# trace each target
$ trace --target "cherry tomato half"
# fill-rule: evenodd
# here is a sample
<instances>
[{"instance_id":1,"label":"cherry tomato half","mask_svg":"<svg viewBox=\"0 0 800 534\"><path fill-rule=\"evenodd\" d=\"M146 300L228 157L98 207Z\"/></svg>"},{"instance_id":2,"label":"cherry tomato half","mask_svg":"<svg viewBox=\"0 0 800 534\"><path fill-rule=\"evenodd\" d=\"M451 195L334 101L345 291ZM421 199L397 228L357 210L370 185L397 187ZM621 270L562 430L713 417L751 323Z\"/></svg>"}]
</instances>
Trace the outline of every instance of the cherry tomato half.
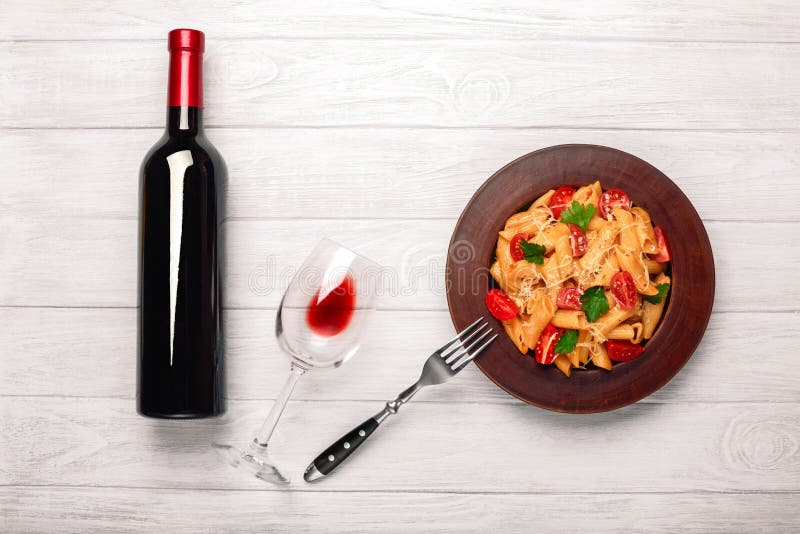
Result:
<instances>
[{"instance_id":1,"label":"cherry tomato half","mask_svg":"<svg viewBox=\"0 0 800 534\"><path fill-rule=\"evenodd\" d=\"M610 289L620 309L625 310L631 310L635 307L637 300L637 290L632 276L629 272L621 271L613 275L610 282Z\"/></svg>"},{"instance_id":2,"label":"cherry tomato half","mask_svg":"<svg viewBox=\"0 0 800 534\"><path fill-rule=\"evenodd\" d=\"M569 206L576 191L574 188L567 186L562 186L557 189L549 201L548 205L555 219L559 219L561 212Z\"/></svg>"},{"instance_id":3,"label":"cherry tomato half","mask_svg":"<svg viewBox=\"0 0 800 534\"><path fill-rule=\"evenodd\" d=\"M656 254L649 255L650 259L661 263L671 261L671 251L665 234L663 230L660 226L655 226L654 231L656 239L656 243L660 251Z\"/></svg>"},{"instance_id":4,"label":"cherry tomato half","mask_svg":"<svg viewBox=\"0 0 800 534\"><path fill-rule=\"evenodd\" d=\"M622 189L609 189L601 194L598 204L599 213L602 218L608 220L613 218L613 210L616 209L630 210L630 200L627 194Z\"/></svg>"},{"instance_id":5,"label":"cherry tomato half","mask_svg":"<svg viewBox=\"0 0 800 534\"><path fill-rule=\"evenodd\" d=\"M555 347L563 331L549 323L548 323L541 334L535 349L535 358L538 363L545 364L552 364L558 356L555 353Z\"/></svg>"},{"instance_id":6,"label":"cherry tomato half","mask_svg":"<svg viewBox=\"0 0 800 534\"><path fill-rule=\"evenodd\" d=\"M610 359L614 361L621 362L635 359L643 353L644 347L622 340L608 340L606 343L606 348Z\"/></svg>"},{"instance_id":7,"label":"cherry tomato half","mask_svg":"<svg viewBox=\"0 0 800 534\"><path fill-rule=\"evenodd\" d=\"M567 223L570 233L570 243L573 257L580 257L584 255L588 248L588 241L586 235L580 227L571 223Z\"/></svg>"},{"instance_id":8,"label":"cherry tomato half","mask_svg":"<svg viewBox=\"0 0 800 534\"><path fill-rule=\"evenodd\" d=\"M557 304L558 308L573 310L581 310L582 304L580 300L582 293L578 288L567 287L560 290L557 296Z\"/></svg>"},{"instance_id":9,"label":"cherry tomato half","mask_svg":"<svg viewBox=\"0 0 800 534\"><path fill-rule=\"evenodd\" d=\"M509 244L510 250L510 255L513 261L520 261L524 259L524 254L521 248L520 241L523 239L527 240L528 236L524 233L519 233L513 236Z\"/></svg>"},{"instance_id":10,"label":"cherry tomato half","mask_svg":"<svg viewBox=\"0 0 800 534\"><path fill-rule=\"evenodd\" d=\"M509 320L516 316L519 310L515 302L507 295L502 291L498 289L492 289L487 294L485 300L488 311L497 319L503 321Z\"/></svg>"}]
</instances>

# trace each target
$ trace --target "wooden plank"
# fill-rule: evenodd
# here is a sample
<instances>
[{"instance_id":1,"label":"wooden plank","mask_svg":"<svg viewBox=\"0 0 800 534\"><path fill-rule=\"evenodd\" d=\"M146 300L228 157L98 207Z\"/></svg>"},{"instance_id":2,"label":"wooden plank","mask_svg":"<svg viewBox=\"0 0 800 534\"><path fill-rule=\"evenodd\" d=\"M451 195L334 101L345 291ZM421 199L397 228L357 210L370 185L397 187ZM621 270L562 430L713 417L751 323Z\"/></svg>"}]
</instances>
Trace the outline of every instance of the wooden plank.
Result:
<instances>
[{"instance_id":1,"label":"wooden plank","mask_svg":"<svg viewBox=\"0 0 800 534\"><path fill-rule=\"evenodd\" d=\"M581 416L548 412L518 403L452 403L444 405L414 401L359 450L356 457L326 482L311 486L301 482L292 487L304 491L401 491L546 492L608 492L717 491L800 491L800 404L638 404L611 413ZM0 483L7 485L78 485L226 489L262 489L264 483L225 466L209 446L210 441L246 443L270 406L265 401L231 401L228 414L222 419L181 422L146 419L135 414L132 400L34 397L4 397L0 415L0 444L5 455ZM274 457L296 481L310 460L335 439L382 408L377 402L340 402L294 401L289 404L272 447ZM435 396L433 390L419 393L419 401Z\"/></svg>"},{"instance_id":2,"label":"wooden plank","mask_svg":"<svg viewBox=\"0 0 800 534\"><path fill-rule=\"evenodd\" d=\"M302 493L279 491L251 491L243 492L131 489L109 491L97 488L44 488L0 487L0 507L6 530L17 532L143 532L251 532L255 530L276 533L422 532L432 534L449 534L453 532L482 532L529 533L533 524L538 532L653 532L676 531L691 533L766 531L792 531L800 520L796 494L670 494L492 495L425 493Z\"/></svg>"},{"instance_id":3,"label":"wooden plank","mask_svg":"<svg viewBox=\"0 0 800 534\"><path fill-rule=\"evenodd\" d=\"M577 42L547 41L329 41L255 40L209 43L205 70L207 124L230 126L331 126L364 125L419 126L611 127L669 129L795 129L799 120L800 61L796 46L776 44ZM22 72L24 76L0 76L0 127L102 127L106 128L155 127L162 125L168 59L163 42L69 41L61 42L10 42L0 44L0 72Z\"/></svg>"},{"instance_id":4,"label":"wooden plank","mask_svg":"<svg viewBox=\"0 0 800 534\"><path fill-rule=\"evenodd\" d=\"M420 38L553 39L615 39L673 40L800 41L797 25L792 23L796 12L791 1L755 2L740 0L726 2L723 10L713 1L668 0L654 4L645 0L582 1L566 6L557 0L544 0L533 3L507 0L500 3L487 0L467 4L450 1L413 1L369 4L352 0L331 3L321 0L301 2L259 0L246 3L228 1L203 3L185 0L166 4L150 0L131 5L115 4L112 9L102 3L73 0L60 2L8 0L0 16L0 32L4 39L119 39L164 39L169 27L197 27L206 31L210 39L273 37L400 38Z\"/></svg>"},{"instance_id":5,"label":"wooden plank","mask_svg":"<svg viewBox=\"0 0 800 534\"><path fill-rule=\"evenodd\" d=\"M0 341L6 355L0 374L0 395L52 395L133 399L135 387L135 309L4 308L0 310L0 323L5 326ZM643 402L800 402L800 376L788 372L797 358L793 343L795 313L718 313L713 316L702 344L685 368L668 385ZM358 357L331 375L329 371L312 372L297 385L293 398L304 400L372 400L378 403L390 399L416 379L425 356L454 334L447 312L416 312L378 311ZM287 373L287 362L273 335L274 311L265 310L229 310L225 313L227 394L232 399L274 399ZM426 398L432 402L506 402L512 400L472 366L460 374L457 386L440 388ZM758 361L759 373L752 373L754 358ZM87 340L87 331L92 331L91 341Z\"/></svg>"},{"instance_id":6,"label":"wooden plank","mask_svg":"<svg viewBox=\"0 0 800 534\"><path fill-rule=\"evenodd\" d=\"M795 199L800 196L800 183L796 178L800 162L800 133L654 132L620 130L412 129L377 129L373 128L301 129L212 129L208 135L226 157L230 175L227 191L229 217L240 218L371 217L456 218L479 185L505 163L535 149L562 143L600 143L631 152L660 168L682 188L706 220L767 220L800 221ZM17 213L17 217L64 217L133 218L137 217L137 169L148 147L159 138L161 130L7 130L0 137L0 153L6 154L0 210ZM53 169L58 169L58 187L53 186Z\"/></svg>"},{"instance_id":7,"label":"wooden plank","mask_svg":"<svg viewBox=\"0 0 800 534\"><path fill-rule=\"evenodd\" d=\"M231 220L224 224L222 232L227 237L224 304L230 308L275 308L294 271L311 250L317 237L328 236L372 258L385 267L382 278L384 287L378 305L384 309L445 310L445 255L453 224L451 220L322 220L272 221ZM2 242L4 262L0 262L0 306L136 306L136 220L60 219L18 220L12 214L0 213L0 235L7 236ZM718 311L741 311L759 309L774 311L795 311L800 297L800 288L784 283L794 275L794 265L800 261L800 245L795 238L799 225L795 223L755 223L709 222L706 226L710 236L718 272L716 306ZM748 261L747 258L768 258L765 262ZM752 291L754 281L758 281L759 291ZM782 261L770 261L779 254Z\"/></svg>"}]
</instances>

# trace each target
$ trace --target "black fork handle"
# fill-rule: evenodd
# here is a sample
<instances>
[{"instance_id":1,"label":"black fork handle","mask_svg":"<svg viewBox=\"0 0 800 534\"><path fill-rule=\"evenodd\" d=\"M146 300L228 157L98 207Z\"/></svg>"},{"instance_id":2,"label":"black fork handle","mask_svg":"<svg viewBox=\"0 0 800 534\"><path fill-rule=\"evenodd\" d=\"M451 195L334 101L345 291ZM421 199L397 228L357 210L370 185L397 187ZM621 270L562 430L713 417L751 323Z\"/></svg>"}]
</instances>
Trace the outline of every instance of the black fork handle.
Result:
<instances>
[{"instance_id":1,"label":"black fork handle","mask_svg":"<svg viewBox=\"0 0 800 534\"><path fill-rule=\"evenodd\" d=\"M371 417L347 433L318 455L305 471L304 478L307 482L310 482L326 476L335 469L366 441L366 440L378 427L380 423L375 417Z\"/></svg>"}]
</instances>

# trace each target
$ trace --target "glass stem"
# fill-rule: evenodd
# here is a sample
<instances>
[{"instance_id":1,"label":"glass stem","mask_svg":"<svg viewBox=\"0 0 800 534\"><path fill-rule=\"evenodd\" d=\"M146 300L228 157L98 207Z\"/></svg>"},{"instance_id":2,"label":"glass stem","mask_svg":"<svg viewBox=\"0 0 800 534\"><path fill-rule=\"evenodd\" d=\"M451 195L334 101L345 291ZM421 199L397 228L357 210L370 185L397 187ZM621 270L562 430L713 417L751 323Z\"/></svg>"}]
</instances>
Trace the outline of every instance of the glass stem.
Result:
<instances>
[{"instance_id":1,"label":"glass stem","mask_svg":"<svg viewBox=\"0 0 800 534\"><path fill-rule=\"evenodd\" d=\"M256 436L256 442L263 447L267 446L269 440L274 431L281 416L297 382L301 376L305 373L305 370L292 364L290 373L280 393L262 426Z\"/></svg>"}]
</instances>

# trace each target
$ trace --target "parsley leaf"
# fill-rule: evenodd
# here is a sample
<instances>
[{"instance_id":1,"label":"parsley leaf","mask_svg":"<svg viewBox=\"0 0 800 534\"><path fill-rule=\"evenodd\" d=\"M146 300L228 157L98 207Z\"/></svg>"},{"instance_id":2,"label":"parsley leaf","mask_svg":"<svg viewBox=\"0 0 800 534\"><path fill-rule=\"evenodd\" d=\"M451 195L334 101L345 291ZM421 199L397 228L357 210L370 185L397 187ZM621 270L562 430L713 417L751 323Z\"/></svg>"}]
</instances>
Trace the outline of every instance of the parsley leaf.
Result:
<instances>
[{"instance_id":1,"label":"parsley leaf","mask_svg":"<svg viewBox=\"0 0 800 534\"><path fill-rule=\"evenodd\" d=\"M670 287L670 283L663 283L656 286L658 293L657 295L647 296L643 296L643 299L651 303L656 304L660 303L666 296L668 292Z\"/></svg>"},{"instance_id":2,"label":"parsley leaf","mask_svg":"<svg viewBox=\"0 0 800 534\"><path fill-rule=\"evenodd\" d=\"M527 242L525 239L520 239L520 247L524 255L524 259L530 263L543 264L546 247L542 245Z\"/></svg>"},{"instance_id":3,"label":"parsley leaf","mask_svg":"<svg viewBox=\"0 0 800 534\"><path fill-rule=\"evenodd\" d=\"M594 286L586 290L580 298L582 303L581 308L585 313L587 320L591 322L595 321L609 310L609 304L602 286Z\"/></svg>"},{"instance_id":4,"label":"parsley leaf","mask_svg":"<svg viewBox=\"0 0 800 534\"><path fill-rule=\"evenodd\" d=\"M555 348L555 354L567 354L572 352L575 348L578 337L578 330L565 330L559 338Z\"/></svg>"},{"instance_id":5,"label":"parsley leaf","mask_svg":"<svg viewBox=\"0 0 800 534\"><path fill-rule=\"evenodd\" d=\"M585 234L589 222L596 210L595 206L591 204L582 205L579 201L573 200L571 205L562 211L560 219L561 222L575 224L581 228Z\"/></svg>"}]
</instances>

